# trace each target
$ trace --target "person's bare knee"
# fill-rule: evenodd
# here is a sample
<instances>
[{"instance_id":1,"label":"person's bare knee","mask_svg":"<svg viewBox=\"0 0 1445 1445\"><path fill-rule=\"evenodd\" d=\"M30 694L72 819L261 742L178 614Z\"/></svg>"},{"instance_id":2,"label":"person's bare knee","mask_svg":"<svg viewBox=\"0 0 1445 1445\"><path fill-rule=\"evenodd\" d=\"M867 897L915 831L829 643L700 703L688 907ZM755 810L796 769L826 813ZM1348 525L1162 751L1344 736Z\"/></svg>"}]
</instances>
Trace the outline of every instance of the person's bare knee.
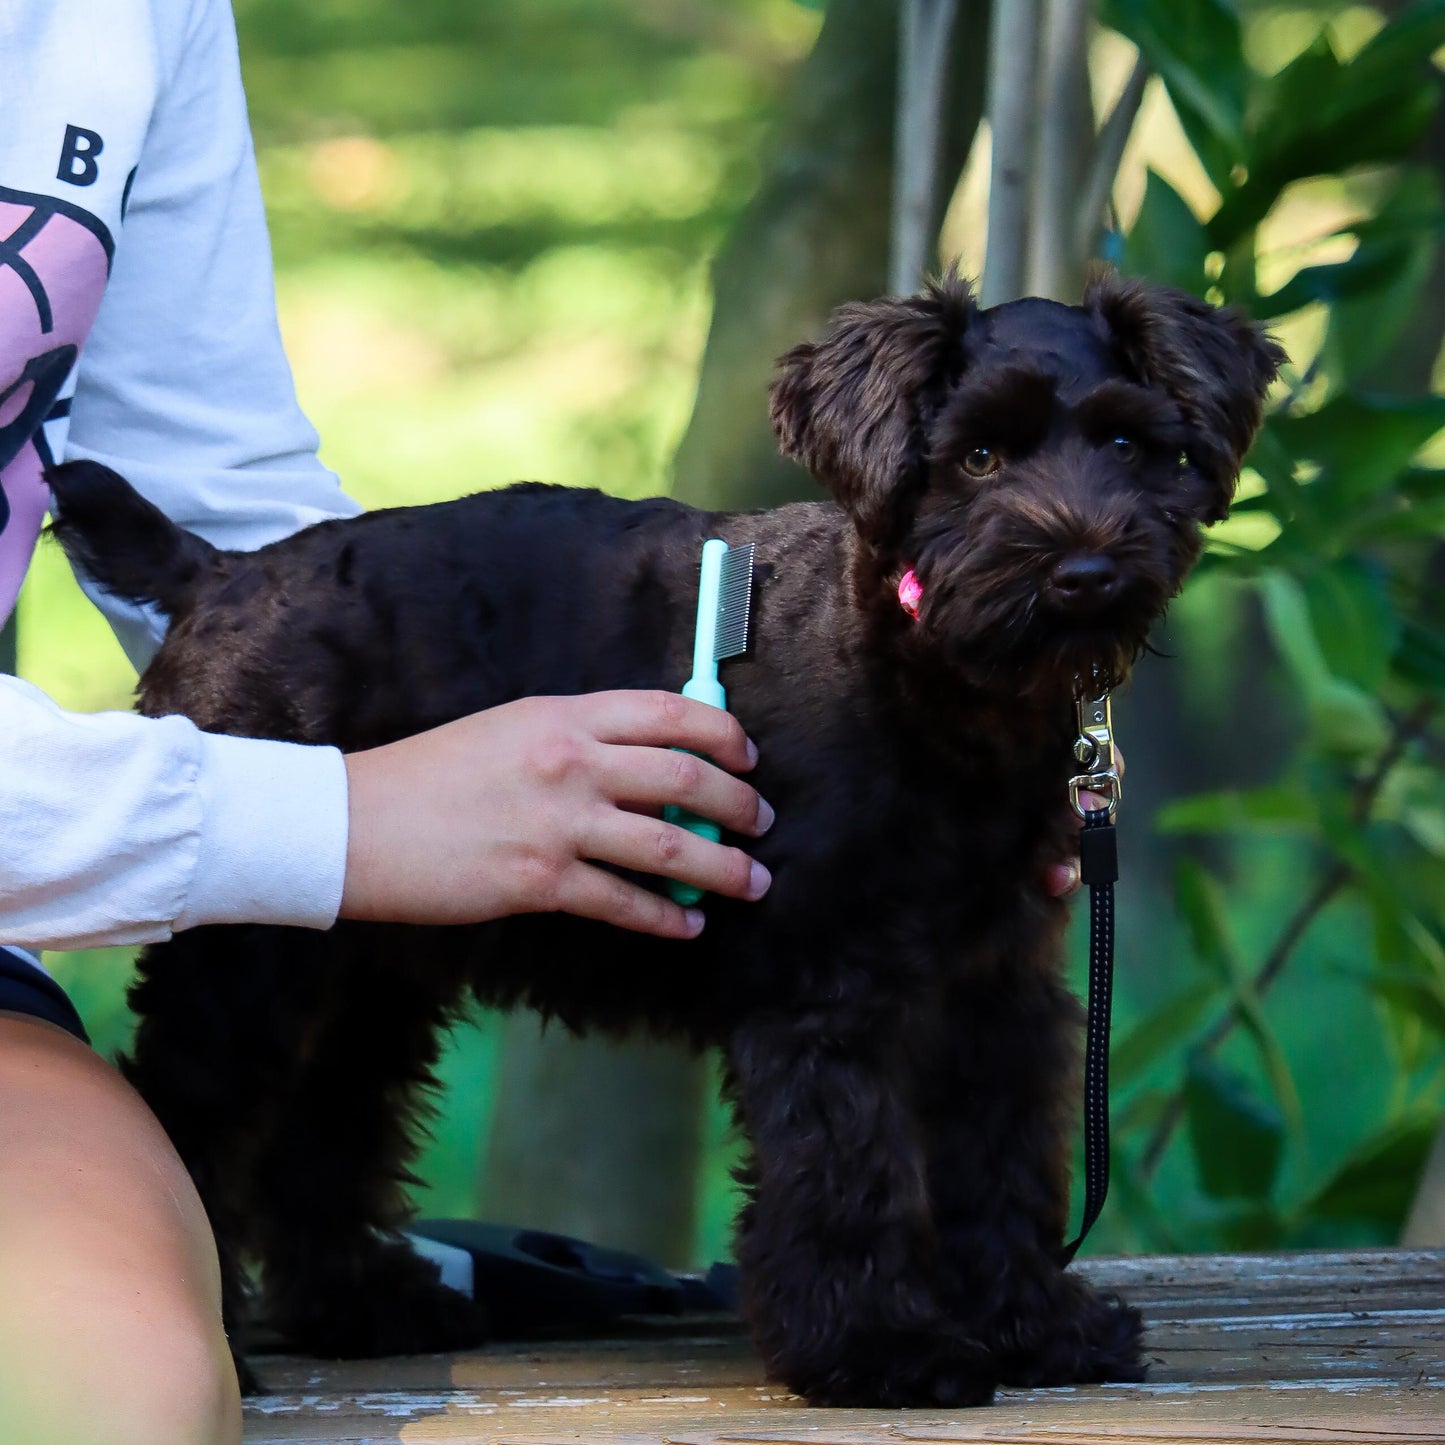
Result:
<instances>
[{"instance_id":1,"label":"person's bare knee","mask_svg":"<svg viewBox=\"0 0 1445 1445\"><path fill-rule=\"evenodd\" d=\"M0 1347L5 1351L5 1380L0 1386L0 1437L9 1445L183 1445L231 1445L240 1439L240 1410L234 1368L218 1321L199 1319L169 1299L151 1297L152 1308L139 1310L124 1300L124 1278L97 1293L71 1271L61 1271L58 1289L37 1299L34 1288L23 1289L35 1306L27 1322L7 1306L0 1310ZM14 1261L0 1256L0 1274Z\"/></svg>"},{"instance_id":2,"label":"person's bare knee","mask_svg":"<svg viewBox=\"0 0 1445 1445\"><path fill-rule=\"evenodd\" d=\"M9 1445L150 1445L157 1440L225 1445L240 1438L239 1394L220 1321L218 1270L205 1214L179 1160L155 1120L118 1074L68 1036L33 1021L0 1016L0 1357L0 1437Z\"/></svg>"}]
</instances>

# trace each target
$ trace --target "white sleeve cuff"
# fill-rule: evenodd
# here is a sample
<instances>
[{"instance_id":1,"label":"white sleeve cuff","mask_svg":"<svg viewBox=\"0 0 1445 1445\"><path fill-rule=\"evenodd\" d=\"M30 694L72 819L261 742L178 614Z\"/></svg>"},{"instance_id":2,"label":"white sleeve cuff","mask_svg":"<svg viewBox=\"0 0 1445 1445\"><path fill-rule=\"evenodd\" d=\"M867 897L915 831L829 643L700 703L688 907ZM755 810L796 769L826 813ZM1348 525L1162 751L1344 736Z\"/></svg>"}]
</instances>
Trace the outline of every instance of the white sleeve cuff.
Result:
<instances>
[{"instance_id":1,"label":"white sleeve cuff","mask_svg":"<svg viewBox=\"0 0 1445 1445\"><path fill-rule=\"evenodd\" d=\"M175 930L217 923L268 923L324 929L334 924L341 904L348 835L348 795L344 761L338 749L203 733L201 763L197 779L201 808L199 850L184 910L174 923Z\"/></svg>"}]
</instances>

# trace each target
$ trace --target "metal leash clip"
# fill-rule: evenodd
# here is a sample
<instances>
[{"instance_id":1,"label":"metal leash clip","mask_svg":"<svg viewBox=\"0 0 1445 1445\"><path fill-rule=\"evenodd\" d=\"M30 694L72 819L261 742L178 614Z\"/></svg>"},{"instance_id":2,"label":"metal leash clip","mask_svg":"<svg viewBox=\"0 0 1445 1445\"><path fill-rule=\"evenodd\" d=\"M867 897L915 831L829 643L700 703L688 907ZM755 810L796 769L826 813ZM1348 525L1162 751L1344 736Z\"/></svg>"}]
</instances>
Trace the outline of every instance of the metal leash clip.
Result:
<instances>
[{"instance_id":1,"label":"metal leash clip","mask_svg":"<svg viewBox=\"0 0 1445 1445\"><path fill-rule=\"evenodd\" d=\"M1074 811L1083 819L1088 811L1080 801L1080 792L1089 791L1105 797L1108 816L1112 819L1121 797L1121 782L1114 746L1110 694L1106 689L1095 696L1080 695L1075 701L1079 734L1074 746L1074 757L1083 770L1069 779L1069 798Z\"/></svg>"}]
</instances>

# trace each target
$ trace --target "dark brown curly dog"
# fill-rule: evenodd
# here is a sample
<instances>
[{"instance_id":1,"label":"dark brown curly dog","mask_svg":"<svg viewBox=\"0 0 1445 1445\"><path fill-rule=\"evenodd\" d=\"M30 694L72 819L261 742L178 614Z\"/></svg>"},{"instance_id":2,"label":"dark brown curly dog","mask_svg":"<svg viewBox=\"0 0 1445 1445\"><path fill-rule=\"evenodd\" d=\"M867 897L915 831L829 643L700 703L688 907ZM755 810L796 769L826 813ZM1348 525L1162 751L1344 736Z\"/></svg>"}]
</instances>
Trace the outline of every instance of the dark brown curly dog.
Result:
<instances>
[{"instance_id":1,"label":"dark brown curly dog","mask_svg":"<svg viewBox=\"0 0 1445 1445\"><path fill-rule=\"evenodd\" d=\"M537 484L320 525L254 554L223 554L178 530L105 468L76 463L53 474L62 543L78 567L121 596L154 599L171 617L170 637L142 681L145 713L186 713L207 729L364 749L524 695L681 686L688 666L702 540L756 541L758 562L751 649L725 669L731 706L762 752L754 781L778 811L775 828L750 848L776 880L761 904L712 900L703 939L681 945L555 914L453 930L350 924L322 933L266 927L200 928L146 952L132 999L141 1021L129 1071L191 1167L220 1239L233 1315L245 1257L262 1263L267 1313L299 1347L330 1356L438 1350L476 1341L490 1322L396 1241L417 1120L442 1030L472 992L487 1005L536 1008L572 1028L663 1033L724 1051L728 1094L751 1149L737 1242L745 1312L771 1374L814 1402L881 1406L981 1404L999 1383L1057 1384L1141 1377L1140 1318L1059 1265L1076 1110L1081 1010L1060 979L1065 910L1036 880L1073 847L1063 801L1077 679L1123 677L1201 550L1199 524L1223 517L1282 353L1243 318L1166 289L1101 277L1078 308L1030 298L986 311L951 277L918 296L842 307L820 339L785 356L772 395L778 437L837 499L741 516ZM899 606L899 578L911 567L924 587L917 620Z\"/></svg>"}]
</instances>

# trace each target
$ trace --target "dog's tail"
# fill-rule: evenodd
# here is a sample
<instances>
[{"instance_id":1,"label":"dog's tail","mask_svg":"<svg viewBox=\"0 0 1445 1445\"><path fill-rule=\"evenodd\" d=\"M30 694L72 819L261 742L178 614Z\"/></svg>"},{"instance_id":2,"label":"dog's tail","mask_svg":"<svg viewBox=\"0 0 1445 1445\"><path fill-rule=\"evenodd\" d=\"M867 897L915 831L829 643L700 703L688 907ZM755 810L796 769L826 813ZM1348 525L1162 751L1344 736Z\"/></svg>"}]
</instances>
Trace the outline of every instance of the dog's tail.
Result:
<instances>
[{"instance_id":1,"label":"dog's tail","mask_svg":"<svg viewBox=\"0 0 1445 1445\"><path fill-rule=\"evenodd\" d=\"M185 610L201 578L209 571L219 553L209 543L176 525L116 472L96 462L75 461L50 469L45 476L54 496L54 518L51 529L73 567L108 592L129 601L153 603L169 616Z\"/></svg>"}]
</instances>

